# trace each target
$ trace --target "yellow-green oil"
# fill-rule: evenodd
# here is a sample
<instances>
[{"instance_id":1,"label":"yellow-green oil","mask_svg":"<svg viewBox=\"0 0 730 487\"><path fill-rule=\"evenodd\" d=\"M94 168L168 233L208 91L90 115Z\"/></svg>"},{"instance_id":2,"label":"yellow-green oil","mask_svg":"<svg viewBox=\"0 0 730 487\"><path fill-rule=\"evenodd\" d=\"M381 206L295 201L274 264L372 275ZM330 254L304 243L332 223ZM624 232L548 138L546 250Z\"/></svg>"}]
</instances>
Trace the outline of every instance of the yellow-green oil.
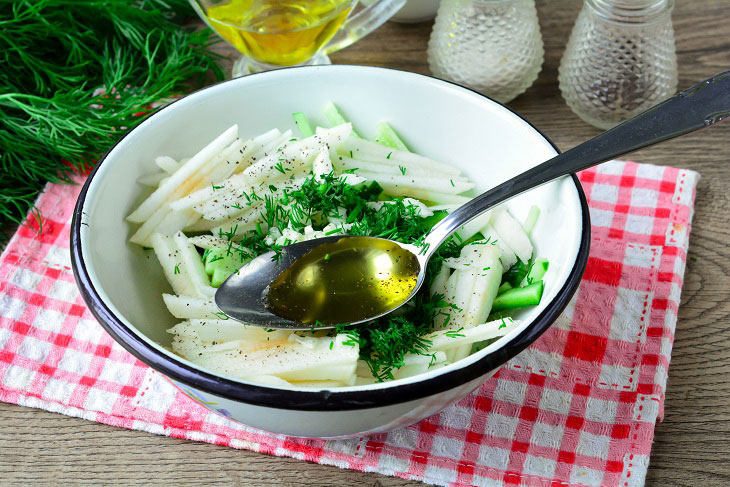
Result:
<instances>
[{"instance_id":1,"label":"yellow-green oil","mask_svg":"<svg viewBox=\"0 0 730 487\"><path fill-rule=\"evenodd\" d=\"M406 301L417 284L420 265L415 255L391 241L367 237L351 237L320 245L298 259L270 284L266 299L266 306L273 313L284 318L313 326L317 324L331 325L356 322L386 313Z\"/></svg>"},{"instance_id":2,"label":"yellow-green oil","mask_svg":"<svg viewBox=\"0 0 730 487\"><path fill-rule=\"evenodd\" d=\"M294 65L308 61L336 32L346 19L354 2L350 0L230 0L201 2L209 7L204 11L210 25L225 39L245 55L264 63L276 65Z\"/></svg>"}]
</instances>

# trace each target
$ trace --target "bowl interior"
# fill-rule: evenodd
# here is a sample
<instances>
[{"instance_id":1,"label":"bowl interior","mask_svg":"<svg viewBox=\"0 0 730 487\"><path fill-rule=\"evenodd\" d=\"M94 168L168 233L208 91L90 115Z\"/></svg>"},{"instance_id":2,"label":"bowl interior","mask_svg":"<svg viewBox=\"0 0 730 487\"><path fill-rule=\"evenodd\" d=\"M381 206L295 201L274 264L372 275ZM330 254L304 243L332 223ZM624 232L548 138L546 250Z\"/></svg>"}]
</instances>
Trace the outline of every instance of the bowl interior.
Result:
<instances>
[{"instance_id":1,"label":"bowl interior","mask_svg":"<svg viewBox=\"0 0 730 487\"><path fill-rule=\"evenodd\" d=\"M82 255L92 284L110 310L131 329L164 354L171 338L165 330L177 321L167 311L161 298L161 292L170 292L154 253L127 243L133 229L124 218L151 192L135 182L139 176L158 171L153 161L156 156L189 157L229 126L238 123L241 137L253 136L275 127L296 130L291 118L292 112L302 111L314 122L326 123L320 112L327 101L334 101L365 137L373 136L376 122L388 121L415 151L461 168L481 192L553 156L556 152L549 142L529 124L502 106L482 96L452 84L415 74L383 69L348 66L323 66L281 70L233 80L208 88L174 103L149 118L120 141L108 154L90 183L83 209L85 225L81 227ZM563 286L576 261L582 230L581 204L575 185L570 178L564 178L522 195L507 203L514 215L522 220L533 203L541 208L541 215L533 232L536 254L550 260L543 300L539 306L518 314L527 323L541 312ZM449 367L461 367L500 347L522 330L518 328L495 344ZM443 368L406 381L444 372Z\"/></svg>"}]
</instances>

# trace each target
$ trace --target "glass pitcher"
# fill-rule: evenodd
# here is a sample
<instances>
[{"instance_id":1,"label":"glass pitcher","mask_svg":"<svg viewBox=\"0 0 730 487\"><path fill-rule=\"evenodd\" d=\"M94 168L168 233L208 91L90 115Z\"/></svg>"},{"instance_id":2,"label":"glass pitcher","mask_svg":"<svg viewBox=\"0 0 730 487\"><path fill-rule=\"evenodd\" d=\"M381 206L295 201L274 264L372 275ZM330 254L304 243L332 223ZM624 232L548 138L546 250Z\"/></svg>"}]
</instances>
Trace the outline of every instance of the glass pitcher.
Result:
<instances>
[{"instance_id":1,"label":"glass pitcher","mask_svg":"<svg viewBox=\"0 0 730 487\"><path fill-rule=\"evenodd\" d=\"M327 54L348 46L371 32L385 22L405 4L406 0L364 0L359 6L357 0L190 0L195 10L206 23L225 40L242 53L242 57L235 62L233 68L233 77L288 66L330 64Z\"/></svg>"}]
</instances>

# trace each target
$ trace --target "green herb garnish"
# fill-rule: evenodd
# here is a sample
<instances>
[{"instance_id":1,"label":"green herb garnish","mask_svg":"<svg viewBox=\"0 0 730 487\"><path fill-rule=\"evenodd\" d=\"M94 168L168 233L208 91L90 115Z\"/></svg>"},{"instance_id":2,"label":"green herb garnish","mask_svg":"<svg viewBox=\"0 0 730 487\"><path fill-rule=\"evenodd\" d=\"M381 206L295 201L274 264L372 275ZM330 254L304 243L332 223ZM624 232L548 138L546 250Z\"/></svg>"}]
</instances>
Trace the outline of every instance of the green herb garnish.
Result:
<instances>
[{"instance_id":1,"label":"green herb garnish","mask_svg":"<svg viewBox=\"0 0 730 487\"><path fill-rule=\"evenodd\" d=\"M188 91L204 83L209 72L217 79L224 79L224 72L215 64L219 56L207 50L212 38L209 29L192 31L181 24L195 15L186 0L103 1L81 0L70 2L62 0L16 0L5 3L0 12L0 50L3 54L0 99L0 165L3 177L0 183L0 221L21 221L31 206L44 182L70 182L74 172L87 170L124 132L144 120L144 115L154 110L151 104Z\"/></svg>"}]
</instances>

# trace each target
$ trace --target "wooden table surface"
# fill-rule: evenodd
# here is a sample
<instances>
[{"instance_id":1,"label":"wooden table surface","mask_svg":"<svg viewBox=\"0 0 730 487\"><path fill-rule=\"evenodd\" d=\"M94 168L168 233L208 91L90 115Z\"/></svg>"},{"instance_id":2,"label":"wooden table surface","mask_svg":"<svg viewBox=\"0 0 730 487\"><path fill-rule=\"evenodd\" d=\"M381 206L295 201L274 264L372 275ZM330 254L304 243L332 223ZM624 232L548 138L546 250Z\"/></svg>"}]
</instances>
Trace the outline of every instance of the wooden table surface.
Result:
<instances>
[{"instance_id":1,"label":"wooden table surface","mask_svg":"<svg viewBox=\"0 0 730 487\"><path fill-rule=\"evenodd\" d=\"M633 160L691 168L701 173L687 269L670 369L665 421L657 425L647 484L659 486L730 486L730 166L730 123L636 153ZM255 453L121 429L38 410L0 403L0 484L65 482L74 483L148 483L205 484L216 482L249 485L382 486L421 485L414 482L373 474L366 474ZM563 102L557 87L557 67L580 4L581 0L537 0L547 57L538 81L511 105L565 150L598 132L580 121ZM730 69L730 36L725 35L730 9L729 0L679 0L673 15L679 61L679 88L718 72ZM431 28L431 22L413 25L387 24L364 40L332 56L334 63L374 65L427 73L426 44Z\"/></svg>"}]
</instances>

